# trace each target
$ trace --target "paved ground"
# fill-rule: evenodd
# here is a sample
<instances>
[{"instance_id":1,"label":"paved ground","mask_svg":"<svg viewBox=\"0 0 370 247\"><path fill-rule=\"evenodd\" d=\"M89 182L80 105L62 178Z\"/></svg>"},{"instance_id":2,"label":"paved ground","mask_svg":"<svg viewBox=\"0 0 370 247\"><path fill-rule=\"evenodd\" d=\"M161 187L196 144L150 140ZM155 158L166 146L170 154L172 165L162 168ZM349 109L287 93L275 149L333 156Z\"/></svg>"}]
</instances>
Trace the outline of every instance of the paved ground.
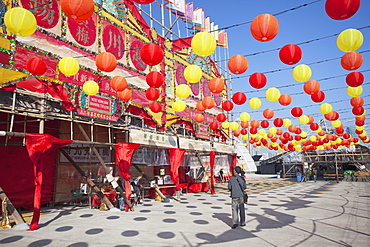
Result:
<instances>
[{"instance_id":1,"label":"paved ground","mask_svg":"<svg viewBox=\"0 0 370 247\"><path fill-rule=\"evenodd\" d=\"M32 247L45 246L55 246L59 247L68 246L78 247L93 246L113 246L117 247L132 246L280 246L370 246L370 194L369 183L363 182L342 182L338 184L332 181L319 181L317 182L293 183L287 186L255 193L251 189L250 202L246 207L247 217L247 226L231 229L231 210L230 199L227 194L219 193L212 195L207 193L191 194L182 194L182 201L158 202L148 199L133 212L123 212L101 211L84 207L70 207L47 209L43 209L44 214L40 221L40 229L36 231L27 231L14 228L0 231L0 246L28 246ZM271 180L261 180L266 186Z\"/></svg>"}]
</instances>

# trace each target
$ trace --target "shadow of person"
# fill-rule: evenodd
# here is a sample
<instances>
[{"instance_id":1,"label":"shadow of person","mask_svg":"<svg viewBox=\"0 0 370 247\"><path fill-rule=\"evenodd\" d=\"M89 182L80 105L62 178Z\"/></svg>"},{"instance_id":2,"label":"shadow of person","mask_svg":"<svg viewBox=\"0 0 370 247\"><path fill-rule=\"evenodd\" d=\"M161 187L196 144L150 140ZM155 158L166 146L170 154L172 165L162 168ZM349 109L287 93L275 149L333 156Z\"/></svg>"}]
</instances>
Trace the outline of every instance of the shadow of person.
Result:
<instances>
[{"instance_id":1,"label":"shadow of person","mask_svg":"<svg viewBox=\"0 0 370 247\"><path fill-rule=\"evenodd\" d=\"M231 226L232 222L231 215L230 213L215 213L211 216L214 218L218 219L226 224L226 225Z\"/></svg>"},{"instance_id":2,"label":"shadow of person","mask_svg":"<svg viewBox=\"0 0 370 247\"><path fill-rule=\"evenodd\" d=\"M39 228L41 228L47 226L51 223L55 221L63 216L70 215L72 211L76 211L77 209L78 208L74 208L70 209L66 209L68 210L62 209L60 209L64 211L59 212L58 215L57 215L52 219L42 224L39 224Z\"/></svg>"},{"instance_id":3,"label":"shadow of person","mask_svg":"<svg viewBox=\"0 0 370 247\"><path fill-rule=\"evenodd\" d=\"M206 232L196 234L196 237L200 239L206 240L206 241L202 243L198 243L197 246L208 245L212 244L225 243L232 241L236 241L239 240L252 238L257 236L252 233L241 227L240 229L239 227L235 229L228 228L230 229L226 231L219 235L214 235L210 233Z\"/></svg>"}]
</instances>

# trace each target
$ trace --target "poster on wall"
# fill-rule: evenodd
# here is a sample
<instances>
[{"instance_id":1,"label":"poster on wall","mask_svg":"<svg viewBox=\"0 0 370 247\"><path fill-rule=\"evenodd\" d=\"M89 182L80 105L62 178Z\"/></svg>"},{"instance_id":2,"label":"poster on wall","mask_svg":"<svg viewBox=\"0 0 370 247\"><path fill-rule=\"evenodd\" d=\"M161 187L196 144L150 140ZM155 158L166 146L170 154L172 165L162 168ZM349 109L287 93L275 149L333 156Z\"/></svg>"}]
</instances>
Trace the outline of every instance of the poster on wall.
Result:
<instances>
[{"instance_id":1,"label":"poster on wall","mask_svg":"<svg viewBox=\"0 0 370 247\"><path fill-rule=\"evenodd\" d=\"M65 149L66 151L71 158L77 163L99 163L99 159L97 158L92 150L90 152L90 146L86 144L71 144L66 148ZM103 161L106 163L112 162L111 150L108 146L96 145L94 146L97 150ZM59 162L62 163L69 163L69 162L66 157L62 154L60 154L59 158Z\"/></svg>"}]
</instances>

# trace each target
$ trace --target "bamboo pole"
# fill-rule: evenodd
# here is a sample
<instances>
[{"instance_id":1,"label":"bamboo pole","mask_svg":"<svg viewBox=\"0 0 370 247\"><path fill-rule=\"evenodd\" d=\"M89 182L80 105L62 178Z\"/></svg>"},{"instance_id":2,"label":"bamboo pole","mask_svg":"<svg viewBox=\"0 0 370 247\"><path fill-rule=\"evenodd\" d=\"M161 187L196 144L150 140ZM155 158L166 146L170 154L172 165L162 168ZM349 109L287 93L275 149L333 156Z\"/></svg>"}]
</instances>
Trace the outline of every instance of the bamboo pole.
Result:
<instances>
[{"instance_id":1,"label":"bamboo pole","mask_svg":"<svg viewBox=\"0 0 370 247\"><path fill-rule=\"evenodd\" d=\"M112 174L111 174L100 155L96 148L93 146L91 146L92 149L94 153L105 170L107 179L109 183L111 183L114 188L114 189L118 190L120 194L124 199L126 203L129 207L131 211L135 211L134 210L133 206L130 201L126 196L123 191L123 190L113 178ZM82 126L78 123L77 124L77 125L85 138L88 141L90 141L90 139L85 131Z\"/></svg>"}]
</instances>

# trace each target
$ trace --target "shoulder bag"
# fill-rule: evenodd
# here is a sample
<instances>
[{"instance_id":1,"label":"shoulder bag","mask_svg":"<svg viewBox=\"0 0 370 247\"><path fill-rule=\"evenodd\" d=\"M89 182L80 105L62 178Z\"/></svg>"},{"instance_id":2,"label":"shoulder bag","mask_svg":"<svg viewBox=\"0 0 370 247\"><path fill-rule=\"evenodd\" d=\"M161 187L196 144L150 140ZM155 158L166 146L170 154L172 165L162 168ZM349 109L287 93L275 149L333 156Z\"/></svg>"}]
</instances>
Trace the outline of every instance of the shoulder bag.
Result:
<instances>
[{"instance_id":1,"label":"shoulder bag","mask_svg":"<svg viewBox=\"0 0 370 247\"><path fill-rule=\"evenodd\" d=\"M248 195L246 191L243 191L243 189L240 183L238 178L236 178L237 181L243 193L243 199L245 204L249 203L248 202Z\"/></svg>"}]
</instances>

